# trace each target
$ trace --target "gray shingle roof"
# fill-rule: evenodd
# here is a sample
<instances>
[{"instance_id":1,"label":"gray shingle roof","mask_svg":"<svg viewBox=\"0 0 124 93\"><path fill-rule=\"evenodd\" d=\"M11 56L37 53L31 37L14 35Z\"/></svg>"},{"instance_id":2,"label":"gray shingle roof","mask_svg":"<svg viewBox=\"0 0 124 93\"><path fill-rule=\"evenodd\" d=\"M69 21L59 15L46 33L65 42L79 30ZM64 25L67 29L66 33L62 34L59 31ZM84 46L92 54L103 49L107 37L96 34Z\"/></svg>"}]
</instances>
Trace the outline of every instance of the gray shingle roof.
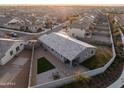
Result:
<instances>
[{"instance_id":1,"label":"gray shingle roof","mask_svg":"<svg viewBox=\"0 0 124 93\"><path fill-rule=\"evenodd\" d=\"M81 21L73 22L75 23L71 24L71 27L76 28L81 28L87 30L92 22L93 22L94 18L93 18L90 16L86 16L81 19L79 20Z\"/></svg>"},{"instance_id":2,"label":"gray shingle roof","mask_svg":"<svg viewBox=\"0 0 124 93\"><path fill-rule=\"evenodd\" d=\"M60 34L61 33L50 33L52 34L44 35L40 37L39 38L40 41L56 51L56 52L60 54L66 58L70 60L72 60L80 53L86 48L89 47L95 47L93 46L88 44L72 38L68 36Z\"/></svg>"}]
</instances>

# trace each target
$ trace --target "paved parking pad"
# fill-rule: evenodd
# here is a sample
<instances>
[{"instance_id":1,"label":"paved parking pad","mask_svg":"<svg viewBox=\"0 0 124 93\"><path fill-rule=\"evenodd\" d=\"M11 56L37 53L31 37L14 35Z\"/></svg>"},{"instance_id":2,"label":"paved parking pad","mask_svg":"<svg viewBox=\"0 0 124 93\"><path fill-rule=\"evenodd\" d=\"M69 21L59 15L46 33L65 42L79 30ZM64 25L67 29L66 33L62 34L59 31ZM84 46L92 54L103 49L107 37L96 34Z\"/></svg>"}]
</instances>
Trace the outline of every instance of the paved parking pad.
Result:
<instances>
[{"instance_id":1,"label":"paved parking pad","mask_svg":"<svg viewBox=\"0 0 124 93\"><path fill-rule=\"evenodd\" d=\"M6 88L7 87L12 87L10 88L15 87L27 87L28 81L29 72L30 62L30 54L29 56L30 52L28 51L23 51L16 57L15 57L5 65L4 66L0 66L0 87Z\"/></svg>"},{"instance_id":2,"label":"paved parking pad","mask_svg":"<svg viewBox=\"0 0 124 93\"><path fill-rule=\"evenodd\" d=\"M25 65L28 60L29 59L25 58L21 57L22 58L18 58L15 62L11 63L17 66L21 66Z\"/></svg>"}]
</instances>

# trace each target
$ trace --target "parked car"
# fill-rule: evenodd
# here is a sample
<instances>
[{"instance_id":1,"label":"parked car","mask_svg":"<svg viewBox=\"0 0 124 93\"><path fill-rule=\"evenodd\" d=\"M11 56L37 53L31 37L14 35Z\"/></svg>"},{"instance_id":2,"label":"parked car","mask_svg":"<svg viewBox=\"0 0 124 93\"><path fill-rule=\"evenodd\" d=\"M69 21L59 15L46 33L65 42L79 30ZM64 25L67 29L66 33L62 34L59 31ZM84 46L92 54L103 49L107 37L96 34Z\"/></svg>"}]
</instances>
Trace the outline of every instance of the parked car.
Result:
<instances>
[{"instance_id":1,"label":"parked car","mask_svg":"<svg viewBox=\"0 0 124 93\"><path fill-rule=\"evenodd\" d=\"M17 33L13 32L12 31L9 35L12 37L18 37Z\"/></svg>"}]
</instances>

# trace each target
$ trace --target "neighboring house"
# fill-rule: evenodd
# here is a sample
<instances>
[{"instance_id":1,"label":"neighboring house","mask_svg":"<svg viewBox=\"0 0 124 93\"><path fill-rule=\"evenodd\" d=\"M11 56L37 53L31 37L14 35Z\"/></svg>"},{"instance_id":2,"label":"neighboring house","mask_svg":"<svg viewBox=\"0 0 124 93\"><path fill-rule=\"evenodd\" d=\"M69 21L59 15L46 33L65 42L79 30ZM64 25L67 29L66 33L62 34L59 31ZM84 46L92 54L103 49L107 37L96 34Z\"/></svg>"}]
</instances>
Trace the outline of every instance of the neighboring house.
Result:
<instances>
[{"instance_id":1,"label":"neighboring house","mask_svg":"<svg viewBox=\"0 0 124 93\"><path fill-rule=\"evenodd\" d=\"M43 24L33 24L28 27L31 32L40 32L44 30L43 28Z\"/></svg>"},{"instance_id":2,"label":"neighboring house","mask_svg":"<svg viewBox=\"0 0 124 93\"><path fill-rule=\"evenodd\" d=\"M43 29L43 23L42 18L34 18L36 17L32 18L32 21L30 18L30 22L28 19L25 19L25 22L27 23L26 27L27 26L29 31L32 32L41 32Z\"/></svg>"},{"instance_id":3,"label":"neighboring house","mask_svg":"<svg viewBox=\"0 0 124 93\"><path fill-rule=\"evenodd\" d=\"M95 17L91 15L89 16L85 16L77 21L71 24L70 26L71 28L75 28L82 29L83 31L83 29L87 31L88 29L89 31L90 24L93 23L93 22L95 18Z\"/></svg>"},{"instance_id":4,"label":"neighboring house","mask_svg":"<svg viewBox=\"0 0 124 93\"><path fill-rule=\"evenodd\" d=\"M87 36L91 37L91 33L87 31L83 30L85 29L72 28L70 29L68 29L68 35L75 38L80 38L80 39L85 38L89 37ZM88 36L88 34L89 34L89 35Z\"/></svg>"},{"instance_id":5,"label":"neighboring house","mask_svg":"<svg viewBox=\"0 0 124 93\"><path fill-rule=\"evenodd\" d=\"M24 21L17 17L16 17L11 20L6 24L3 25L8 28L16 29L20 30L21 27L25 25L25 21Z\"/></svg>"},{"instance_id":6,"label":"neighboring house","mask_svg":"<svg viewBox=\"0 0 124 93\"><path fill-rule=\"evenodd\" d=\"M36 32L42 30L43 25L42 20L38 19L33 22L32 22L29 20L25 18L21 18L23 19L16 17L14 18L8 22L9 23L4 24L4 28L5 27L13 29L21 30L25 31Z\"/></svg>"},{"instance_id":7,"label":"neighboring house","mask_svg":"<svg viewBox=\"0 0 124 93\"><path fill-rule=\"evenodd\" d=\"M121 14L114 17L114 19L115 21L120 23L121 26L124 27L124 14Z\"/></svg>"},{"instance_id":8,"label":"neighboring house","mask_svg":"<svg viewBox=\"0 0 124 93\"><path fill-rule=\"evenodd\" d=\"M39 37L40 42L41 40L41 45L47 50L51 52L53 54L60 60L64 63L70 65L68 66L74 67L78 65L87 59L93 56L94 54L95 56L96 51L96 47L93 46L84 42L80 41L65 35L58 33L51 33L51 34L40 36L42 37Z\"/></svg>"},{"instance_id":9,"label":"neighboring house","mask_svg":"<svg viewBox=\"0 0 124 93\"><path fill-rule=\"evenodd\" d=\"M90 32L90 27L93 22L95 18L93 15L88 15L90 16L85 16L77 21L75 22L70 25L70 29L68 29L68 34L73 37L76 38L82 39L85 38L91 38L92 34L91 30Z\"/></svg>"},{"instance_id":10,"label":"neighboring house","mask_svg":"<svg viewBox=\"0 0 124 93\"><path fill-rule=\"evenodd\" d=\"M52 18L52 23L55 25L57 25L57 18L53 17L55 18Z\"/></svg>"},{"instance_id":11,"label":"neighboring house","mask_svg":"<svg viewBox=\"0 0 124 93\"><path fill-rule=\"evenodd\" d=\"M12 58L24 49L24 42L22 41L2 41L1 39L0 44L0 65L4 65L9 62Z\"/></svg>"}]
</instances>

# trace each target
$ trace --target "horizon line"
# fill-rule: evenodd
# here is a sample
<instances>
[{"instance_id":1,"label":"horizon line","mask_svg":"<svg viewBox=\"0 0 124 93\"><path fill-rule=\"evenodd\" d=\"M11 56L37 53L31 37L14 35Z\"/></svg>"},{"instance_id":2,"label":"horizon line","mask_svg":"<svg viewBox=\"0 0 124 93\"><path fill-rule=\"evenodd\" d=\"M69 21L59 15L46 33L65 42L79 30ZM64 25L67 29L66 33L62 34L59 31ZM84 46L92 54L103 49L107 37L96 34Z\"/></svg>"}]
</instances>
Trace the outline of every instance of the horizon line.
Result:
<instances>
[{"instance_id":1,"label":"horizon line","mask_svg":"<svg viewBox=\"0 0 124 93\"><path fill-rule=\"evenodd\" d=\"M124 6L124 4L0 4L0 6L41 6L39 5L44 6Z\"/></svg>"}]
</instances>

